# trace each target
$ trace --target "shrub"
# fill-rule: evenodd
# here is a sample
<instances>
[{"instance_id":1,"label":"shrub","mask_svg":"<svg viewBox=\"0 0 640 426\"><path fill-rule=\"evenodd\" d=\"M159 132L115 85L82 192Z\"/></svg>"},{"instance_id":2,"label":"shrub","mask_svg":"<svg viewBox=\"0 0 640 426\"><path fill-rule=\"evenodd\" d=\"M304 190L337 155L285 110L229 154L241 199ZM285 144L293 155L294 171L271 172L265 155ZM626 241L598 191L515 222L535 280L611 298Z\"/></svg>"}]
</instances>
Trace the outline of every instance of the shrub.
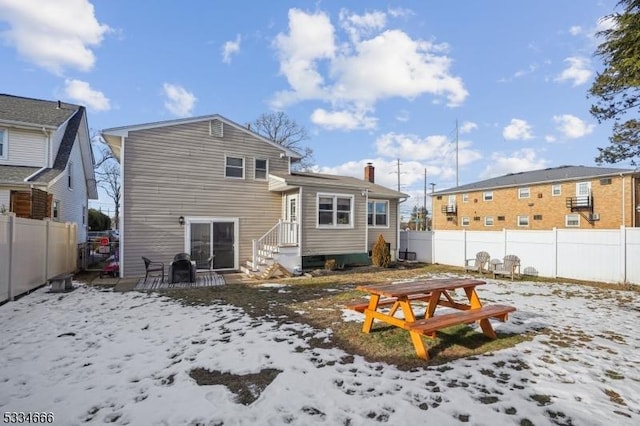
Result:
<instances>
[{"instance_id":1,"label":"shrub","mask_svg":"<svg viewBox=\"0 0 640 426\"><path fill-rule=\"evenodd\" d=\"M380 234L377 239L373 247L372 252L372 263L376 266L387 268L389 265L391 260L389 248L382 234Z\"/></svg>"}]
</instances>

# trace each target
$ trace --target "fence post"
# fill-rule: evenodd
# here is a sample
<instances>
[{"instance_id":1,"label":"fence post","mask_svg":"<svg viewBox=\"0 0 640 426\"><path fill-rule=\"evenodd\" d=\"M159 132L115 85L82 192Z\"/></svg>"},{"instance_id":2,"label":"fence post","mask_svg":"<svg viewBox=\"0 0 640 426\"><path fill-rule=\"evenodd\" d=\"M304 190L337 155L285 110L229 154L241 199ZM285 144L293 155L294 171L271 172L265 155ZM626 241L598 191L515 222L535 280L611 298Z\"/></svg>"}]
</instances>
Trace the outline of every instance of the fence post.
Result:
<instances>
[{"instance_id":1,"label":"fence post","mask_svg":"<svg viewBox=\"0 0 640 426\"><path fill-rule=\"evenodd\" d=\"M504 242L502 258L508 254L508 230L505 228L503 228L503 232Z\"/></svg>"},{"instance_id":2,"label":"fence post","mask_svg":"<svg viewBox=\"0 0 640 426\"><path fill-rule=\"evenodd\" d=\"M553 278L557 278L558 274L557 275L558 265L558 231L557 227L553 227L552 231L553 241L554 260L552 270L552 276Z\"/></svg>"},{"instance_id":3,"label":"fence post","mask_svg":"<svg viewBox=\"0 0 640 426\"><path fill-rule=\"evenodd\" d=\"M463 246L463 251L462 266L465 266L466 262L467 257L468 259L467 252L467 230L465 229L462 230Z\"/></svg>"},{"instance_id":4,"label":"fence post","mask_svg":"<svg viewBox=\"0 0 640 426\"><path fill-rule=\"evenodd\" d=\"M14 245L15 221L15 213L9 213L9 218L8 241L9 248L8 263L8 300L13 301L14 299L12 289L13 258Z\"/></svg>"},{"instance_id":5,"label":"fence post","mask_svg":"<svg viewBox=\"0 0 640 426\"><path fill-rule=\"evenodd\" d=\"M621 284L625 284L627 280L626 271L626 227L623 225L621 225L620 230L620 272Z\"/></svg>"},{"instance_id":6,"label":"fence post","mask_svg":"<svg viewBox=\"0 0 640 426\"><path fill-rule=\"evenodd\" d=\"M46 283L49 276L49 258L50 254L51 232L51 221L48 219L44 219L45 225L45 249L43 266L44 270L44 279Z\"/></svg>"}]
</instances>

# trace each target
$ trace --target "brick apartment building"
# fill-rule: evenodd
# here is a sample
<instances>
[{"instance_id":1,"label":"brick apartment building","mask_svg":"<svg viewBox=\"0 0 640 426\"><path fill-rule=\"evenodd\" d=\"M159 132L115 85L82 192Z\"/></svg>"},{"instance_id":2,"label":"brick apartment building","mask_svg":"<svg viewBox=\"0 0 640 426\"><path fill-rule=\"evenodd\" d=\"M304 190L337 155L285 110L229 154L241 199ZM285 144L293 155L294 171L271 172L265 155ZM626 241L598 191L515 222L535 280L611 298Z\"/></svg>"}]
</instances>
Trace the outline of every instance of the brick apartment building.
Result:
<instances>
[{"instance_id":1,"label":"brick apartment building","mask_svg":"<svg viewBox=\"0 0 640 426\"><path fill-rule=\"evenodd\" d=\"M509 174L432 193L433 219L433 230L490 230L513 229L547 230L554 228L605 229L640 226L640 170L577 166L562 166L553 168Z\"/></svg>"}]
</instances>

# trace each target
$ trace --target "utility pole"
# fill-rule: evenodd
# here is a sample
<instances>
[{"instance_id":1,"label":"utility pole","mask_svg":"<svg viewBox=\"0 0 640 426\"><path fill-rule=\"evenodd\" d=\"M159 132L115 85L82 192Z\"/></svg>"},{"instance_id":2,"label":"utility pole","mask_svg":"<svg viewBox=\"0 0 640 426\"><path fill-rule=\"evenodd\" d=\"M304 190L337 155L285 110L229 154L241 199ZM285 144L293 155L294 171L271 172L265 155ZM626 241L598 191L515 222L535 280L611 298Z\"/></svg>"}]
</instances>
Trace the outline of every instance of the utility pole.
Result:
<instances>
[{"instance_id":1,"label":"utility pole","mask_svg":"<svg viewBox=\"0 0 640 426\"><path fill-rule=\"evenodd\" d=\"M434 220L435 216L434 215L434 205L433 196L436 184L434 183L430 183L431 187L432 205L432 224L431 229L433 232L435 223Z\"/></svg>"},{"instance_id":2,"label":"utility pole","mask_svg":"<svg viewBox=\"0 0 640 426\"><path fill-rule=\"evenodd\" d=\"M400 191L400 181L401 183L400 176L400 161L398 157L397 162L397 189L399 193Z\"/></svg>"},{"instance_id":3,"label":"utility pole","mask_svg":"<svg viewBox=\"0 0 640 426\"><path fill-rule=\"evenodd\" d=\"M456 187L459 186L459 178L458 180L459 172L459 142L458 125L458 121L456 118L456 133L455 131L456 139Z\"/></svg>"},{"instance_id":4,"label":"utility pole","mask_svg":"<svg viewBox=\"0 0 640 426\"><path fill-rule=\"evenodd\" d=\"M426 231L427 227L427 213L426 204L427 190L427 168L425 168L424 171L424 192L423 211L423 215L424 219L423 226L423 231Z\"/></svg>"}]
</instances>

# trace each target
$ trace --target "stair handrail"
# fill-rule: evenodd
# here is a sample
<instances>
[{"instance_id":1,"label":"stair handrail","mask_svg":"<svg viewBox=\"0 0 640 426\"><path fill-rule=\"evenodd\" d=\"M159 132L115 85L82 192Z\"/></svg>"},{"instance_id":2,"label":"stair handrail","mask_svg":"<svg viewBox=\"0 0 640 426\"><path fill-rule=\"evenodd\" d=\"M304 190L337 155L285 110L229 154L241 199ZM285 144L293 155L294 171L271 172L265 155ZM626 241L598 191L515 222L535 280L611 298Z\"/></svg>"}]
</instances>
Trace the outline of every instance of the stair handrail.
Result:
<instances>
[{"instance_id":1,"label":"stair handrail","mask_svg":"<svg viewBox=\"0 0 640 426\"><path fill-rule=\"evenodd\" d=\"M277 223L258 239L252 241L252 256L253 268L257 269L258 259L266 246L273 247L279 247L282 243L293 244L298 244L298 240L297 223L286 221L279 219ZM293 242L290 237L291 233L293 234Z\"/></svg>"}]
</instances>

